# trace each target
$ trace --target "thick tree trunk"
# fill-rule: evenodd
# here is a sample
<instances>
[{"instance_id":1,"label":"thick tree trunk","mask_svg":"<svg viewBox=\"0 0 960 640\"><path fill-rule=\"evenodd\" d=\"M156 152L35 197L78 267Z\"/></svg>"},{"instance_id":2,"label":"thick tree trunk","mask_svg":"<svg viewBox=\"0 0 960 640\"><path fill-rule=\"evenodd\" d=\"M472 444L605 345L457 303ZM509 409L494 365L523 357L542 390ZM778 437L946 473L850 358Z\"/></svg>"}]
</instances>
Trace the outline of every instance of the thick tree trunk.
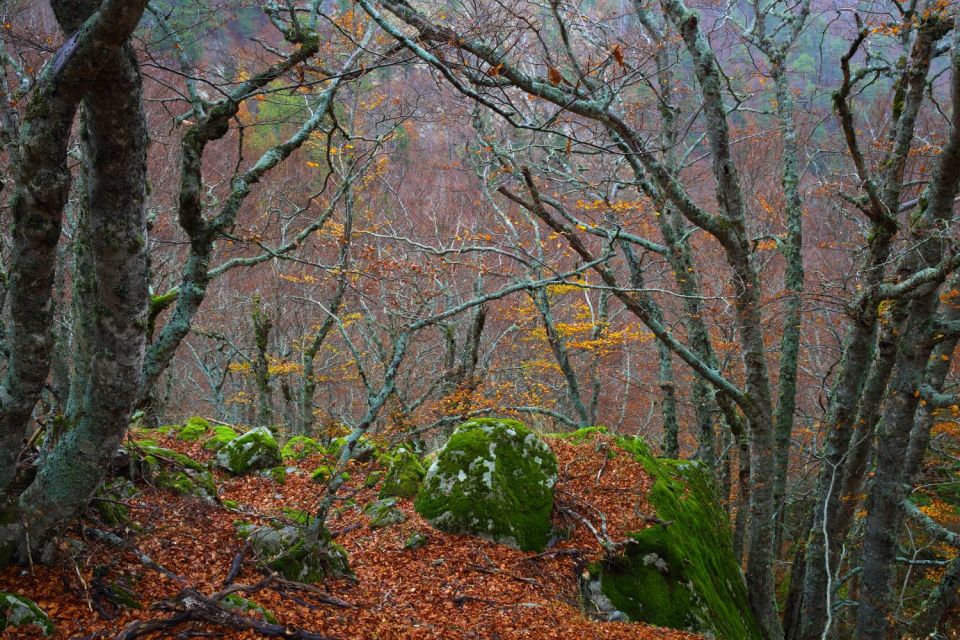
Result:
<instances>
[{"instance_id":1,"label":"thick tree trunk","mask_svg":"<svg viewBox=\"0 0 960 640\"><path fill-rule=\"evenodd\" d=\"M93 326L84 328L90 332L90 370L77 423L62 438L46 458L35 480L19 498L19 518L32 551L40 551L48 540L73 519L93 495L126 431L130 411L136 398L144 350L148 274L145 209L147 136L138 62L132 48L126 44L112 55L100 60L100 83L93 83L85 99L88 133L85 161L88 165L88 217L91 258L98 300L92 311ZM15 553L24 560L25 545L20 545Z\"/></svg>"},{"instance_id":2,"label":"thick tree trunk","mask_svg":"<svg viewBox=\"0 0 960 640\"><path fill-rule=\"evenodd\" d=\"M70 176L66 163L66 148L79 102L101 71L102 64L113 57L138 23L146 1L104 0L96 13L91 14L97 3L54 3L55 11L81 12L83 19L68 21L63 27L70 37L38 79L20 129L20 143L13 198L11 204L14 222L12 260L9 277L11 317L10 352L6 374L0 386L0 508L12 498L7 491L16 474L16 465L28 421L49 373L52 344L51 329L51 287L63 210L69 190Z\"/></svg>"},{"instance_id":3,"label":"thick tree trunk","mask_svg":"<svg viewBox=\"0 0 960 640\"><path fill-rule=\"evenodd\" d=\"M909 305L907 325L903 333L885 404L881 430L877 443L877 466L869 497L864 549L863 582L871 587L863 591L857 614L856 637L860 640L886 637L890 630L892 588L890 583L897 549L897 539L903 519L904 482L909 482L922 454L916 443L910 456L911 435L915 428L915 420L923 425L923 417L916 416L920 392L931 354L935 347L934 338L936 331L933 321L939 302L936 288L913 299ZM944 257L946 228L953 215L954 200L960 187L960 30L954 28L952 70L952 88L953 110L950 133L912 228L917 247L904 258L898 270L901 276L908 276L923 268L937 265ZM941 26L935 19L920 29L915 50L924 70L922 77L911 82L911 92L917 84L922 91L934 44ZM915 443L924 442L922 437L913 439ZM954 26L960 28L960 14Z\"/></svg>"}]
</instances>

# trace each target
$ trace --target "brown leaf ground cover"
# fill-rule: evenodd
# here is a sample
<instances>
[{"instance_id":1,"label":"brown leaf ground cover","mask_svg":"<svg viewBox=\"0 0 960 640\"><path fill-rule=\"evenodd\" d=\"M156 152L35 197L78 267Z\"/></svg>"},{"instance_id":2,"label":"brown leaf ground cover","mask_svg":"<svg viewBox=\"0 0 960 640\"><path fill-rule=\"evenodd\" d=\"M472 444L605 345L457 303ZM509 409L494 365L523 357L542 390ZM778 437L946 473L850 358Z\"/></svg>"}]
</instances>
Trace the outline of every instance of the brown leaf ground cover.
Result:
<instances>
[{"instance_id":1,"label":"brown leaf ground cover","mask_svg":"<svg viewBox=\"0 0 960 640\"><path fill-rule=\"evenodd\" d=\"M363 479L378 463L353 464L351 480L340 493L346 497L328 524L348 551L356 580L332 579L313 592L274 584L247 596L275 614L280 623L345 640L430 639L525 639L694 640L696 635L638 624L592 620L581 611L577 584L584 567L604 554L597 537L571 511L585 517L603 537L622 543L626 533L646 526L650 508L645 499L650 482L640 465L625 455L607 456L608 438L598 433L582 444L550 439L560 468L554 524L570 534L543 554L518 551L480 539L436 532L414 511L411 499L398 504L408 520L398 525L372 531L360 508L376 498L377 488L364 487ZM182 583L145 566L131 551L84 538L85 549L75 561L65 551L63 561L56 565L6 569L0 572L0 589L20 593L36 601L52 617L61 638L112 638L134 620L166 617L156 606L188 586L208 595L222 589L232 561L243 545L233 523L239 519L256 522L283 515L282 507L310 511L319 497L322 487L309 481L309 471L328 461L316 454L296 464L302 473L288 475L284 485L255 475L236 478L218 472L219 498L239 501L243 514L146 486L128 505L141 532L117 531L154 561L182 579ZM144 638L256 638L258 634L191 622ZM98 586L119 581L134 590L144 609L116 607L98 597ZM203 461L212 456L199 445L168 438L160 443ZM248 560L235 582L255 585L264 575ZM415 550L404 549L405 542L416 531L429 537L426 546ZM329 604L320 592L351 604L349 608ZM31 637L6 631L3 638Z\"/></svg>"}]
</instances>

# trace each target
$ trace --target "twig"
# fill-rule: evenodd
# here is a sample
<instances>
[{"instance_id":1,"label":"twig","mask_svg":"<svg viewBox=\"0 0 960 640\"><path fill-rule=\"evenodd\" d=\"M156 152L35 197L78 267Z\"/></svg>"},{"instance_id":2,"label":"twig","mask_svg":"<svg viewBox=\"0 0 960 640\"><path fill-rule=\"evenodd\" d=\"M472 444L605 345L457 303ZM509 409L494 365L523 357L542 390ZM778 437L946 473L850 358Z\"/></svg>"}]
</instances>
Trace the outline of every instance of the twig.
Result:
<instances>
[{"instance_id":1,"label":"twig","mask_svg":"<svg viewBox=\"0 0 960 640\"><path fill-rule=\"evenodd\" d=\"M233 559L231 565L230 569L224 581L224 586L228 586L233 583L233 582L240 573L245 555L250 545L249 540L243 544L238 552Z\"/></svg>"},{"instance_id":2,"label":"twig","mask_svg":"<svg viewBox=\"0 0 960 640\"><path fill-rule=\"evenodd\" d=\"M543 552L532 556L521 558L520 561L525 562L543 559L560 556L579 556L586 555L590 551L585 549L573 548L568 549L557 549Z\"/></svg>"}]
</instances>

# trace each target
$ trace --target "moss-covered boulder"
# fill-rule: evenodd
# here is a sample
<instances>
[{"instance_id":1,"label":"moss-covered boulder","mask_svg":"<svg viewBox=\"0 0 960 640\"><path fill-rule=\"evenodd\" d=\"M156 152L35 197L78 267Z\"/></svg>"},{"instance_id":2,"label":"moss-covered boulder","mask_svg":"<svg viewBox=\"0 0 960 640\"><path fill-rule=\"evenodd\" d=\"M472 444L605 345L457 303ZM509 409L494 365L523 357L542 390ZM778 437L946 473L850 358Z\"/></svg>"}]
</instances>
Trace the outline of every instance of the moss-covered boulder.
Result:
<instances>
[{"instance_id":1,"label":"moss-covered boulder","mask_svg":"<svg viewBox=\"0 0 960 640\"><path fill-rule=\"evenodd\" d=\"M51 635L55 633L55 627L44 611L33 601L25 597L16 594L5 592L0 592L0 633L11 628L26 632L39 630L43 635Z\"/></svg>"},{"instance_id":2,"label":"moss-covered boulder","mask_svg":"<svg viewBox=\"0 0 960 640\"><path fill-rule=\"evenodd\" d=\"M370 529L376 529L383 528L402 523L406 520L406 516L396 507L397 502L397 498L386 498L372 502L363 509L364 514L368 516Z\"/></svg>"},{"instance_id":3,"label":"moss-covered boulder","mask_svg":"<svg viewBox=\"0 0 960 640\"><path fill-rule=\"evenodd\" d=\"M359 462L364 462L374 459L379 459L384 452L378 444L366 435L361 435L354 446L352 458ZM339 458L341 451L348 441L351 436L342 436L331 441L330 445L327 449L328 453L335 458Z\"/></svg>"},{"instance_id":4,"label":"moss-covered boulder","mask_svg":"<svg viewBox=\"0 0 960 640\"><path fill-rule=\"evenodd\" d=\"M384 480L379 494L381 498L393 497L412 498L416 495L426 474L426 471L416 454L404 447L398 447L391 456L387 475Z\"/></svg>"},{"instance_id":5,"label":"moss-covered boulder","mask_svg":"<svg viewBox=\"0 0 960 640\"><path fill-rule=\"evenodd\" d=\"M203 448L211 450L218 451L240 435L232 427L224 425L218 425L213 428L213 433L204 443Z\"/></svg>"},{"instance_id":6,"label":"moss-covered boulder","mask_svg":"<svg viewBox=\"0 0 960 640\"><path fill-rule=\"evenodd\" d=\"M205 419L199 416L195 416L188 419L177 431L180 439L186 441L198 441L204 438L211 429L210 423Z\"/></svg>"},{"instance_id":7,"label":"moss-covered boulder","mask_svg":"<svg viewBox=\"0 0 960 640\"><path fill-rule=\"evenodd\" d=\"M333 542L326 528L322 529L318 541L314 544L307 542L307 527L299 526L282 526L278 527L260 526L241 531L241 536L245 533L255 555L261 564L279 573L287 579L309 584L321 581L325 578L351 574L346 550L340 545Z\"/></svg>"},{"instance_id":8,"label":"moss-covered boulder","mask_svg":"<svg viewBox=\"0 0 960 640\"><path fill-rule=\"evenodd\" d=\"M663 522L629 535L633 541L621 555L590 567L584 587L584 595L593 601L592 610L607 609L609 619L626 618L660 626L701 632L721 640L750 640L762 638L761 632L750 612L744 581L733 549L728 519L719 503L713 483L704 469L695 462L660 459L653 456L645 443L638 438L616 438L613 442L620 455L632 455L655 480L647 500Z\"/></svg>"},{"instance_id":9,"label":"moss-covered boulder","mask_svg":"<svg viewBox=\"0 0 960 640\"><path fill-rule=\"evenodd\" d=\"M503 419L474 419L463 424L455 431L429 468L415 501L416 510L438 529L454 533L466 533L486 538L524 550L542 550L547 542L551 527L550 516L553 505L553 488L558 474L555 456L541 439L518 421Z\"/></svg>"},{"instance_id":10,"label":"moss-covered boulder","mask_svg":"<svg viewBox=\"0 0 960 640\"><path fill-rule=\"evenodd\" d=\"M219 466L235 474L241 474L255 470L264 470L280 465L282 461L279 446L270 431L264 427L257 427L231 440L216 453L216 461Z\"/></svg>"},{"instance_id":11,"label":"moss-covered boulder","mask_svg":"<svg viewBox=\"0 0 960 640\"><path fill-rule=\"evenodd\" d=\"M301 460L311 455L325 451L323 445L316 440L307 436L298 435L289 439L284 445L281 450L281 455L284 460Z\"/></svg>"}]
</instances>

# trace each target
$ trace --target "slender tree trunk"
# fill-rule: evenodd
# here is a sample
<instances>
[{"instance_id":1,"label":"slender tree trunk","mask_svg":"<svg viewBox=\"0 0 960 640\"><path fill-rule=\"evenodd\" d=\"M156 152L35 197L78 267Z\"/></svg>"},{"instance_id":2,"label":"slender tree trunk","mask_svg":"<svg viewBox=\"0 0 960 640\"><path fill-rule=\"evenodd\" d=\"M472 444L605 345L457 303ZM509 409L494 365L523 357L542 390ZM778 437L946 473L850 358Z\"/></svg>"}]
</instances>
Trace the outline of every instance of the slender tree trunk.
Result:
<instances>
[{"instance_id":1,"label":"slender tree trunk","mask_svg":"<svg viewBox=\"0 0 960 640\"><path fill-rule=\"evenodd\" d=\"M268 427L272 424L273 416L272 389L268 359L269 335L273 325L269 315L263 311L260 298L256 296L253 302L252 319L254 331L254 340L255 352L253 360L253 373L257 390L257 409L256 426Z\"/></svg>"},{"instance_id":2,"label":"slender tree trunk","mask_svg":"<svg viewBox=\"0 0 960 640\"><path fill-rule=\"evenodd\" d=\"M776 89L777 113L781 128L784 148L781 180L786 200L786 236L780 244L786 264L785 268L783 321L784 329L781 340L778 382L779 388L778 399L774 419L776 435L776 466L774 484L774 498L778 511L778 541L785 509L784 502L796 403L804 285L802 217L803 209L799 188L800 177L797 135L794 119L794 102L782 57L775 62L772 73Z\"/></svg>"}]
</instances>

